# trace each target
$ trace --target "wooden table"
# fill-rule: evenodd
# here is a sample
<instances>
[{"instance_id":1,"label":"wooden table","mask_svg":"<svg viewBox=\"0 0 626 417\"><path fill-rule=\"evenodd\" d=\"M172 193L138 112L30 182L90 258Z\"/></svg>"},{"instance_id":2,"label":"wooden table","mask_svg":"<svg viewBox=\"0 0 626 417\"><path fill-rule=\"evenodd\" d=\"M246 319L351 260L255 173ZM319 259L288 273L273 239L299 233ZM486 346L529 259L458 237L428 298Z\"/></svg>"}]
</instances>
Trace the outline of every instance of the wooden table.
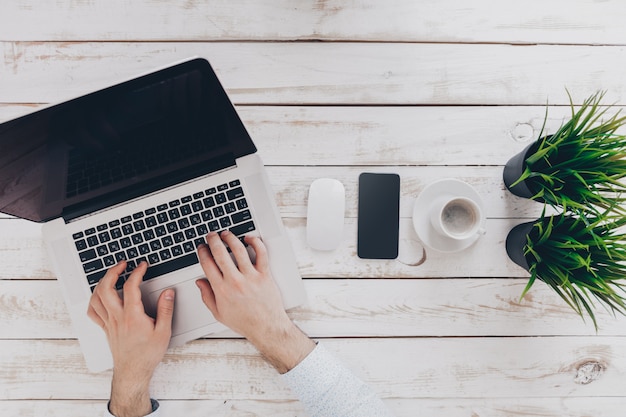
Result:
<instances>
[{"instance_id":1,"label":"wooden table","mask_svg":"<svg viewBox=\"0 0 626 417\"><path fill-rule=\"evenodd\" d=\"M626 5L620 0L597 1L399 0L266 0L156 1L144 0L60 1L10 0L0 3L0 117L1 121L48 103L83 93L192 55L207 57L216 69L267 164L283 218L293 242L311 302L290 315L309 334L321 340L379 393L398 416L492 417L535 416L622 416L626 398L626 321L598 309L599 332L584 322L540 281L520 300L528 274L508 260L503 243L511 226L538 217L541 205L514 197L504 189L501 178L503 164L538 135L549 102L548 130L554 131L568 113L566 87L578 103L598 89L607 89L606 103L626 102L626 41L624 35ZM57 283L42 248L41 226L2 215L0 222L0 411L3 416L98 416L108 396L110 373L91 374L86 370ZM172 349L157 370L152 391L170 416L301 416L300 405L250 345L229 332ZM442 178L458 178L472 185L486 202L487 234L469 249L451 256L424 249L411 226L413 202L427 184ZM363 261L356 257L357 176L363 172L396 172L402 177L400 257L393 261ZM340 249L329 253L315 252L305 245L306 203L309 183L324 175L342 180L347 190L346 232Z\"/></svg>"}]
</instances>

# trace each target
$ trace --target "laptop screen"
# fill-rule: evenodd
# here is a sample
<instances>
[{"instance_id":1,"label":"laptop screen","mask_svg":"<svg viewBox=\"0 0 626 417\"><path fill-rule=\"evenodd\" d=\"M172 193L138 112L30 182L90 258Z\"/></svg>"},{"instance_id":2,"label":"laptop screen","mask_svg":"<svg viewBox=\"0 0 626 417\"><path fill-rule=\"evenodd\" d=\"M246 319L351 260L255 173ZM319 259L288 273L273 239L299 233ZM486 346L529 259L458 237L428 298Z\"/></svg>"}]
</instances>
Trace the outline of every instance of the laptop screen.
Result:
<instances>
[{"instance_id":1,"label":"laptop screen","mask_svg":"<svg viewBox=\"0 0 626 417\"><path fill-rule=\"evenodd\" d=\"M195 59L0 124L0 211L34 221L44 221L62 216L67 220L206 174L234 165L236 158L256 152L256 148L208 62L203 59Z\"/></svg>"}]
</instances>

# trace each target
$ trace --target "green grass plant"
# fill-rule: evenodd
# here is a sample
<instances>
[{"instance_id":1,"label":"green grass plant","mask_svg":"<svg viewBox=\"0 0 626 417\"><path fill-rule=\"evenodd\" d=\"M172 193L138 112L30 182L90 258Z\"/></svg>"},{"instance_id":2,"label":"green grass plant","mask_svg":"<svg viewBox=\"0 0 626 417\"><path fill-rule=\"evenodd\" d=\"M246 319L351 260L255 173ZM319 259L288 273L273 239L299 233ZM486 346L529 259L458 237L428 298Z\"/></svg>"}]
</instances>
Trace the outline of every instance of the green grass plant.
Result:
<instances>
[{"instance_id":1,"label":"green grass plant","mask_svg":"<svg viewBox=\"0 0 626 417\"><path fill-rule=\"evenodd\" d=\"M596 300L614 314L619 313L626 315L626 236L623 232L623 228L626 224L626 217L622 216L603 217L581 216L565 213L552 216L542 216L533 226L527 237L524 253L530 267L531 277L522 295L522 298L537 279L546 283L584 319L585 312L590 316L597 331L597 324L594 312Z\"/></svg>"},{"instance_id":2,"label":"green grass plant","mask_svg":"<svg viewBox=\"0 0 626 417\"><path fill-rule=\"evenodd\" d=\"M615 133L626 121L626 116L620 116L620 111L607 118L607 111L613 107L600 105L605 92L598 92L586 99L576 112L568 91L572 117L552 135L544 135L545 121L540 133L537 148L528 155L525 161L525 170L513 186L524 180L534 194L532 198L542 200L551 206L560 207L583 215L587 212L600 217L608 211L616 211L626 214L623 204L626 200L626 187L621 181L626 175L626 136Z\"/></svg>"}]
</instances>

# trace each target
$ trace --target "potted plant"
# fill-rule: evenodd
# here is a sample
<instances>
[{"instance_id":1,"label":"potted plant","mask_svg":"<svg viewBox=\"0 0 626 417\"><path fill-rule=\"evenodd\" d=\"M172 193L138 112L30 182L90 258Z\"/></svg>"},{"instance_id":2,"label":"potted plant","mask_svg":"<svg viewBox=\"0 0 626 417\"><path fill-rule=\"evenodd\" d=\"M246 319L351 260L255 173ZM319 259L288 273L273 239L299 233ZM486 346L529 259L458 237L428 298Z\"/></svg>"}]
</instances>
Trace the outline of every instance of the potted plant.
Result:
<instances>
[{"instance_id":1,"label":"potted plant","mask_svg":"<svg viewBox=\"0 0 626 417\"><path fill-rule=\"evenodd\" d=\"M581 214L589 212L597 216L611 210L617 210L626 215L626 210L621 205L626 199L626 187L621 181L626 175L626 136L618 134L615 131L626 123L626 116L620 116L619 112L603 121L610 106L599 106L605 92L598 92L584 101L577 112L568 91L571 109L571 118L560 127L554 134L542 136L545 128L545 120L537 140L507 162L503 175L505 184L510 191L519 196L533 199Z\"/></svg>"},{"instance_id":2,"label":"potted plant","mask_svg":"<svg viewBox=\"0 0 626 417\"><path fill-rule=\"evenodd\" d=\"M626 314L626 235L618 229L626 224L626 216L596 217L592 215L582 216L566 213L551 216L543 216L536 221L521 224L512 229L507 237L506 248L510 258L530 272L530 279L522 294L524 296L537 279L547 284L577 312L584 319L585 311L598 329L594 313L595 302L598 301L611 311Z\"/></svg>"}]
</instances>

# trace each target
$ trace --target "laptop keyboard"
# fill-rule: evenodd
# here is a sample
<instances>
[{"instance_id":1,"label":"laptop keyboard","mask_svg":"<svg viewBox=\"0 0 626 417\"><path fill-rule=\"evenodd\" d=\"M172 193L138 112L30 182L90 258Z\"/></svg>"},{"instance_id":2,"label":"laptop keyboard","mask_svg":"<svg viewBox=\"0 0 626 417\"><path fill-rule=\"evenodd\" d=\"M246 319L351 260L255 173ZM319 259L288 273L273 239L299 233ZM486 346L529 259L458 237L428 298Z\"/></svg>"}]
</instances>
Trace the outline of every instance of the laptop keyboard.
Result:
<instances>
[{"instance_id":1,"label":"laptop keyboard","mask_svg":"<svg viewBox=\"0 0 626 417\"><path fill-rule=\"evenodd\" d=\"M91 291L109 268L122 260L127 260L127 268L117 281L116 288L120 290L133 269L143 261L147 261L150 266L144 276L146 280L198 263L196 249L199 244L206 243L205 237L208 232L228 230L241 238L243 234L256 230L239 179L171 201L74 234L73 236Z\"/></svg>"}]
</instances>

